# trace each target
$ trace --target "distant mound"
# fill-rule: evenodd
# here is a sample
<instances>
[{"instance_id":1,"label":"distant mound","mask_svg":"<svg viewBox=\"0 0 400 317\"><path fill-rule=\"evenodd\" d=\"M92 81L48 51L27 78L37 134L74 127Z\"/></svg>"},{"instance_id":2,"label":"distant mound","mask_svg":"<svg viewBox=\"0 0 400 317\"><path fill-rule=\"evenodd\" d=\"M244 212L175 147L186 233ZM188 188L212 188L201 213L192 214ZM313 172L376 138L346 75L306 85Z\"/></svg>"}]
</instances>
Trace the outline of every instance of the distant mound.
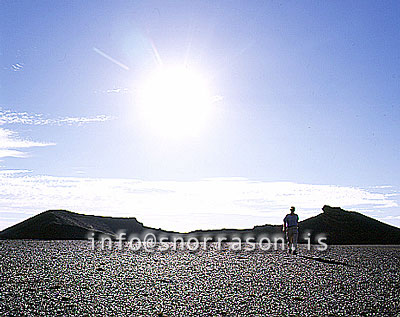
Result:
<instances>
[{"instance_id":1,"label":"distant mound","mask_svg":"<svg viewBox=\"0 0 400 317\"><path fill-rule=\"evenodd\" d=\"M301 232L310 231L314 236L325 233L329 244L400 244L400 229L353 211L346 211L338 207L331 207L326 205L322 208L323 213L307 219L300 223L299 228Z\"/></svg>"},{"instance_id":2,"label":"distant mound","mask_svg":"<svg viewBox=\"0 0 400 317\"><path fill-rule=\"evenodd\" d=\"M276 225L269 225L257 226L252 229L242 229L200 230L187 233L179 233L146 227L135 218L123 218L105 217L85 215L63 210L48 210L0 232L0 239L30 239L53 240L80 240L87 239L89 233L93 232L96 238L102 235L108 235L114 237L123 229L127 237L132 234L139 235L150 232L158 236L162 235L170 239L179 235L184 238L189 236L198 238L209 237L216 239L220 237L239 237L243 239L250 236L257 237L282 235L282 226ZM306 234L310 233L311 242L316 243L319 236L325 236L327 244L400 244L400 229L353 211L346 211L338 207L323 206L323 213L300 222L299 227L300 234L299 243L306 243Z\"/></svg>"},{"instance_id":3,"label":"distant mound","mask_svg":"<svg viewBox=\"0 0 400 317\"><path fill-rule=\"evenodd\" d=\"M76 213L64 210L50 210L39 214L13 226L6 229L0 233L0 238L5 239L31 239L54 240L66 240L87 239L88 233L93 232L97 236L102 234L109 235L115 235L117 231L124 230L127 232L142 233L146 228L134 218L123 218L105 217L86 215Z\"/></svg>"}]
</instances>

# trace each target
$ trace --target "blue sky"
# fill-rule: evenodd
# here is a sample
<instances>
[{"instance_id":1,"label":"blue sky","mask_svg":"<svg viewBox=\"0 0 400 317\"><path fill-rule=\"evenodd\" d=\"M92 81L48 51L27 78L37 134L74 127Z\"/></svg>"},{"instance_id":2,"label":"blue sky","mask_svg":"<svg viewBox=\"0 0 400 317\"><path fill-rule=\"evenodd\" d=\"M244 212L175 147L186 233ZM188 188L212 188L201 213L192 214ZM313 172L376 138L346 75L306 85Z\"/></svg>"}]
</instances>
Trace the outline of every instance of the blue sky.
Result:
<instances>
[{"instance_id":1,"label":"blue sky","mask_svg":"<svg viewBox=\"0 0 400 317\"><path fill-rule=\"evenodd\" d=\"M333 204L355 210L400 227L399 197L400 181L400 29L398 19L400 7L397 1L297 2L261 1L134 1L91 2L71 1L1 1L0 16L0 185L0 229L50 208L64 208L86 213L136 216L147 224L180 230L213 227L248 227L264 223L280 223L283 214L295 203L302 219L318 213L323 204ZM210 109L201 126L192 116L185 117L169 103L162 104L167 116L142 116L141 95L145 83L157 69L177 66L199 73L206 83ZM193 99L185 100L189 104L198 104L197 85L181 87L182 94L189 89ZM161 95L160 87L149 86L155 97ZM168 137L168 129L175 129L175 138ZM89 192L92 184L101 194ZM164 131L156 128L163 119ZM192 135L187 126L199 129Z\"/></svg>"}]
</instances>

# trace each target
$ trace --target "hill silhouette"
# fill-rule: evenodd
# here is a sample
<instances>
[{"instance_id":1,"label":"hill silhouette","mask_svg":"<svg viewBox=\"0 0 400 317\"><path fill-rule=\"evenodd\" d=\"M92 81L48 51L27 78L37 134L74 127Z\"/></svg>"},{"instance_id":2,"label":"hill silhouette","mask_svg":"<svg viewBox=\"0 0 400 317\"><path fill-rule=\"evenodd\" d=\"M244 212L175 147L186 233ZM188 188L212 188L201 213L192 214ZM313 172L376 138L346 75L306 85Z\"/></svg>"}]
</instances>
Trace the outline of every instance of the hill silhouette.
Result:
<instances>
[{"instance_id":1,"label":"hill silhouette","mask_svg":"<svg viewBox=\"0 0 400 317\"><path fill-rule=\"evenodd\" d=\"M115 236L121 230L125 231L128 235L132 233L138 234L150 231L154 233L169 232L150 228L145 226L135 218L109 217L97 216L80 214L65 210L48 210L8 228L0 232L0 239L30 239L53 240L76 240L87 239L89 233L94 233L96 237L103 235Z\"/></svg>"},{"instance_id":2,"label":"hill silhouette","mask_svg":"<svg viewBox=\"0 0 400 317\"><path fill-rule=\"evenodd\" d=\"M154 234L158 237L162 236L171 240L175 237L197 237L202 240L205 236L214 238L223 237L230 239L234 237L246 238L250 236L254 237L282 235L282 225L270 225L256 226L251 229L231 229L209 230L199 230L187 233L181 233L148 227L145 226L135 218L122 218L85 215L63 210L49 210L23 221L0 232L0 239L30 239L53 240L76 240L87 239L89 233L93 232L96 239L103 235L108 235L115 238L122 229L128 238L131 234L139 236L149 232ZM339 207L331 207L326 205L322 208L323 213L300 222L299 227L300 232L299 243L306 243L306 233L310 233L312 243L316 242L321 235L325 236L327 244L400 244L400 229L356 212L343 210Z\"/></svg>"},{"instance_id":3,"label":"hill silhouette","mask_svg":"<svg viewBox=\"0 0 400 317\"><path fill-rule=\"evenodd\" d=\"M327 234L328 241L332 244L400 244L400 229L396 227L386 224L372 218L353 211L346 211L338 207L323 206L323 213L307 219L300 223L299 228L300 231L313 230L314 235L325 233Z\"/></svg>"}]
</instances>

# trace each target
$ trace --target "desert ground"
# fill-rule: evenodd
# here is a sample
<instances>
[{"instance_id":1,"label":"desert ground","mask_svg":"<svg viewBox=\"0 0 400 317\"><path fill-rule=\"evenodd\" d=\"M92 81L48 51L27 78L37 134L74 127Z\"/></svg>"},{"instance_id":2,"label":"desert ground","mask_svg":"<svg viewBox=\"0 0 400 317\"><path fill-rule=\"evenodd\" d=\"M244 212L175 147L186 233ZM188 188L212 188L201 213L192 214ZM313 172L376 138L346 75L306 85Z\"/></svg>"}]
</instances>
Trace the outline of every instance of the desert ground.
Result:
<instances>
[{"instance_id":1,"label":"desert ground","mask_svg":"<svg viewBox=\"0 0 400 317\"><path fill-rule=\"evenodd\" d=\"M55 241L5 240L0 242L0 316L45 315L91 315L114 316L118 315L175 316L201 315L208 316L234 315L253 316L261 315L278 316L345 316L384 315L395 316L400 313L400 246L330 246L324 253L315 249L307 250L305 245L300 246L299 254L295 256L281 250L233 251L227 243L220 250L215 242L208 244L205 250L190 251L186 248L179 250L132 251L125 247L119 250L116 244L109 250L101 250L99 243L93 251L89 241Z\"/></svg>"}]
</instances>

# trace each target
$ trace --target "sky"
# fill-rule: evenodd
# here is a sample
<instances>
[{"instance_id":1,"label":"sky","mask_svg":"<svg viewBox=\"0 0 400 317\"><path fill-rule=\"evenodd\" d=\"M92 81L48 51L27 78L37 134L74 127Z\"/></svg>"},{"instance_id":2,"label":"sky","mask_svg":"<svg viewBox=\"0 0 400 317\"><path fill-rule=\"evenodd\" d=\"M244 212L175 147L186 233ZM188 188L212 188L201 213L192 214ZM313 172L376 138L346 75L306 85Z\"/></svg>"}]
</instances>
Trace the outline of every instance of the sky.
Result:
<instances>
[{"instance_id":1,"label":"sky","mask_svg":"<svg viewBox=\"0 0 400 317\"><path fill-rule=\"evenodd\" d=\"M0 5L0 230L49 209L65 209L88 214L135 217L146 225L181 231L214 228L248 228L265 223L278 224L293 204L301 219L317 215L325 204L357 211L400 228L400 15L400 4L396 1L115 1L3 1Z\"/></svg>"}]
</instances>

